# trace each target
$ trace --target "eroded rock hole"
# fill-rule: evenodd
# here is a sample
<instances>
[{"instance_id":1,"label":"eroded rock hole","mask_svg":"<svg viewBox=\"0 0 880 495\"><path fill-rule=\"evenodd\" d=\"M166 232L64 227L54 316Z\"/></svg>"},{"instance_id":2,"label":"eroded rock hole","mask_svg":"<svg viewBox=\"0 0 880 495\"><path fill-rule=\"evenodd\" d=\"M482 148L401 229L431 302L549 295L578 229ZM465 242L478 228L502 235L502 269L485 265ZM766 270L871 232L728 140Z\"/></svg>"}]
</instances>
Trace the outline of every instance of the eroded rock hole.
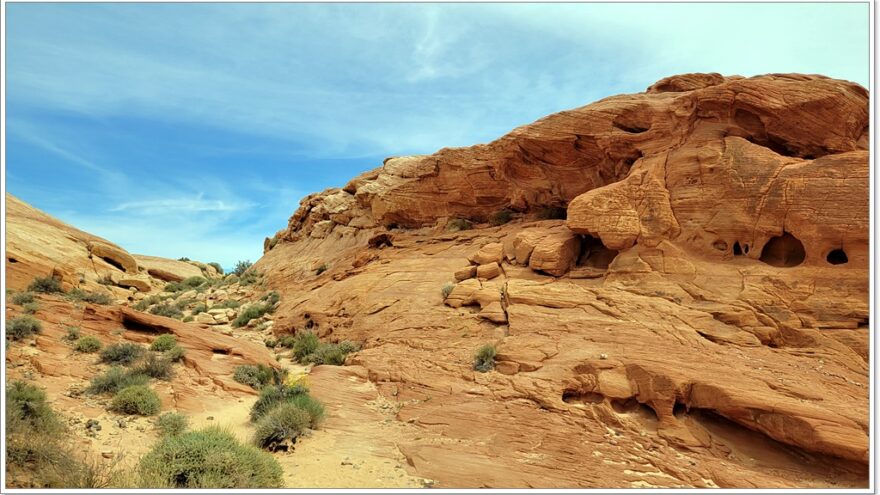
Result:
<instances>
[{"instance_id":1,"label":"eroded rock hole","mask_svg":"<svg viewBox=\"0 0 880 495\"><path fill-rule=\"evenodd\" d=\"M583 392L578 390L568 389L563 391L562 400L567 403L584 403L595 404L603 402L604 398L602 394L594 392Z\"/></svg>"},{"instance_id":2,"label":"eroded rock hole","mask_svg":"<svg viewBox=\"0 0 880 495\"><path fill-rule=\"evenodd\" d=\"M101 257L102 260L115 267L122 271L126 271L123 265L117 261L111 258L107 257Z\"/></svg>"},{"instance_id":3,"label":"eroded rock hole","mask_svg":"<svg viewBox=\"0 0 880 495\"><path fill-rule=\"evenodd\" d=\"M739 256L743 255L743 251L738 241L734 243L733 248L733 255L735 256Z\"/></svg>"},{"instance_id":4,"label":"eroded rock hole","mask_svg":"<svg viewBox=\"0 0 880 495\"><path fill-rule=\"evenodd\" d=\"M618 413L627 413L632 412L638 409L640 405L636 399L631 397L627 399L615 399L611 401L611 405L614 411Z\"/></svg>"},{"instance_id":5,"label":"eroded rock hole","mask_svg":"<svg viewBox=\"0 0 880 495\"><path fill-rule=\"evenodd\" d=\"M848 257L846 253L843 249L835 249L830 251L826 257L827 262L833 265L847 264L848 260Z\"/></svg>"},{"instance_id":6,"label":"eroded rock hole","mask_svg":"<svg viewBox=\"0 0 880 495\"><path fill-rule=\"evenodd\" d=\"M673 407L673 414L676 418L684 415L688 413L688 408L686 404L680 402L676 402Z\"/></svg>"},{"instance_id":7,"label":"eroded rock hole","mask_svg":"<svg viewBox=\"0 0 880 495\"><path fill-rule=\"evenodd\" d=\"M628 133L634 133L632 134L642 133L650 129L647 127L633 124L629 124L617 121L614 121L613 124L614 127Z\"/></svg>"},{"instance_id":8,"label":"eroded rock hole","mask_svg":"<svg viewBox=\"0 0 880 495\"><path fill-rule=\"evenodd\" d=\"M802 242L791 234L786 232L782 235L771 238L764 246L761 253L760 260L772 266L781 267L793 267L801 264L804 260L806 255L804 247Z\"/></svg>"},{"instance_id":9,"label":"eroded rock hole","mask_svg":"<svg viewBox=\"0 0 880 495\"><path fill-rule=\"evenodd\" d=\"M17 259L10 257L8 257L7 260L10 263L17 263L18 261Z\"/></svg>"},{"instance_id":10,"label":"eroded rock hole","mask_svg":"<svg viewBox=\"0 0 880 495\"><path fill-rule=\"evenodd\" d=\"M130 317L124 316L121 323L124 329L137 332L152 334L169 334L173 333L169 328L157 325L151 325Z\"/></svg>"},{"instance_id":11,"label":"eroded rock hole","mask_svg":"<svg viewBox=\"0 0 880 495\"><path fill-rule=\"evenodd\" d=\"M211 350L214 354L229 355L229 349L219 348L215 348Z\"/></svg>"},{"instance_id":12,"label":"eroded rock hole","mask_svg":"<svg viewBox=\"0 0 880 495\"><path fill-rule=\"evenodd\" d=\"M619 251L607 248L600 239L586 234L582 239L579 256L577 262L577 266L594 268L606 270L617 255Z\"/></svg>"}]
</instances>

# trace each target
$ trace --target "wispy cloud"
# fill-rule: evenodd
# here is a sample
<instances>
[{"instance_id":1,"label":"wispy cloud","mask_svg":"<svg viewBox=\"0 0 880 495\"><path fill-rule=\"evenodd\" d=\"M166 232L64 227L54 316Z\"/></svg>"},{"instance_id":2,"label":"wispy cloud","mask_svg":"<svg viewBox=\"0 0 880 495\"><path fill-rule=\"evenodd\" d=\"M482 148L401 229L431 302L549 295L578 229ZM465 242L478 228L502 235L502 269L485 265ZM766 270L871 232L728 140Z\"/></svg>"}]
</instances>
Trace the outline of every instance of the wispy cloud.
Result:
<instances>
[{"instance_id":1,"label":"wispy cloud","mask_svg":"<svg viewBox=\"0 0 880 495\"><path fill-rule=\"evenodd\" d=\"M200 196L195 198L184 198L137 201L122 203L109 211L116 212L131 211L139 214L152 215L167 213L221 212L227 212L238 211L253 207L254 203L232 203L221 200L206 200Z\"/></svg>"}]
</instances>

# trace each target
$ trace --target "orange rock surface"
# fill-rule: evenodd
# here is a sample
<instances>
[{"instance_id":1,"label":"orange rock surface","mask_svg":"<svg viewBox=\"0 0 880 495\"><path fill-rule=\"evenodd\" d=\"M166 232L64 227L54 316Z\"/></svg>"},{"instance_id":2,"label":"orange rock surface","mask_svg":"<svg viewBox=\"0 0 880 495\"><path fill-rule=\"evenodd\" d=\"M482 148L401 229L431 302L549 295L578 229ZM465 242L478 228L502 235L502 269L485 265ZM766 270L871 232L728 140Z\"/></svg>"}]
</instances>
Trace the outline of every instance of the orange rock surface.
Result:
<instances>
[{"instance_id":1,"label":"orange rock surface","mask_svg":"<svg viewBox=\"0 0 880 495\"><path fill-rule=\"evenodd\" d=\"M392 158L344 186L305 198L285 229L266 242L266 255L255 265L283 296L273 330L280 334L311 328L328 340L353 339L365 345L348 363L362 366L384 397L399 404L397 418L418 428L397 442L413 470L443 487L854 487L867 485L869 404L868 327L868 93L858 85L819 76L780 74L748 78L690 74L663 79L641 94L615 96L523 126L490 144L441 151L429 156ZM489 342L499 350L494 371L479 373L472 369L474 350ZM465 218L477 223L474 229L448 233L444 228L449 218ZM469 266L496 262L501 245L500 271L488 280ZM513 221L500 226L480 225L502 209L513 211ZM377 249L367 241L387 229L393 231L393 245ZM567 207L567 220L540 220L549 207ZM455 284L446 299L440 290L447 282Z\"/></svg>"}]
</instances>

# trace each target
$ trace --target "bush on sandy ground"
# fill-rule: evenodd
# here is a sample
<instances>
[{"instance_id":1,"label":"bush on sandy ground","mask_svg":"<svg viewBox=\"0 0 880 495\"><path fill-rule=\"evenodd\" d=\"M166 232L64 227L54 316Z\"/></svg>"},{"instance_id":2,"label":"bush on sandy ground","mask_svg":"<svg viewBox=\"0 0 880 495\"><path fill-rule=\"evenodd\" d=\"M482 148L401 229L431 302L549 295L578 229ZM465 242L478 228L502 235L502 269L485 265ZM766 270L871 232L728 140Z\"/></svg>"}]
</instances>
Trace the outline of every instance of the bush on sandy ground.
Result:
<instances>
[{"instance_id":1,"label":"bush on sandy ground","mask_svg":"<svg viewBox=\"0 0 880 495\"><path fill-rule=\"evenodd\" d=\"M161 436L178 435L184 433L188 427L188 418L182 414L174 412L168 412L159 416L155 421L155 425L160 431Z\"/></svg>"},{"instance_id":2,"label":"bush on sandy ground","mask_svg":"<svg viewBox=\"0 0 880 495\"><path fill-rule=\"evenodd\" d=\"M110 404L110 410L125 414L135 414L145 416L157 414L161 406L161 401L154 391L145 385L133 385L122 389L115 395Z\"/></svg>"},{"instance_id":3,"label":"bush on sandy ground","mask_svg":"<svg viewBox=\"0 0 880 495\"><path fill-rule=\"evenodd\" d=\"M133 368L132 372L138 374L143 374L156 379L165 380L169 380L173 375L172 364L170 359L164 356L161 357L151 353L143 359Z\"/></svg>"},{"instance_id":4,"label":"bush on sandy ground","mask_svg":"<svg viewBox=\"0 0 880 495\"><path fill-rule=\"evenodd\" d=\"M343 365L348 354L358 350L358 346L350 341L343 341L339 343L322 343L311 353L306 355L298 360L302 363L319 365L323 364L328 365Z\"/></svg>"},{"instance_id":5,"label":"bush on sandy ground","mask_svg":"<svg viewBox=\"0 0 880 495\"><path fill-rule=\"evenodd\" d=\"M274 369L265 365L260 364L258 365L240 365L235 368L233 379L238 382L249 386L258 390L269 384L273 383L275 375Z\"/></svg>"},{"instance_id":6,"label":"bush on sandy ground","mask_svg":"<svg viewBox=\"0 0 880 495\"><path fill-rule=\"evenodd\" d=\"M260 448L275 450L273 446L285 443L287 441L296 439L310 424L309 414L304 410L290 403L276 406L256 423L253 443Z\"/></svg>"},{"instance_id":7,"label":"bush on sandy ground","mask_svg":"<svg viewBox=\"0 0 880 495\"><path fill-rule=\"evenodd\" d=\"M149 311L152 314L176 319L182 317L183 315L182 311L175 306L166 302L163 302L152 307Z\"/></svg>"},{"instance_id":8,"label":"bush on sandy ground","mask_svg":"<svg viewBox=\"0 0 880 495\"><path fill-rule=\"evenodd\" d=\"M12 295L12 304L23 305L29 303L34 302L35 298L34 294L31 292L22 292Z\"/></svg>"},{"instance_id":9,"label":"bush on sandy ground","mask_svg":"<svg viewBox=\"0 0 880 495\"><path fill-rule=\"evenodd\" d=\"M118 366L113 366L103 374L93 377L89 386L86 390L86 393L90 394L115 393L124 388L135 385L144 385L148 383L150 378L146 375L128 370Z\"/></svg>"},{"instance_id":10,"label":"bush on sandy ground","mask_svg":"<svg viewBox=\"0 0 880 495\"><path fill-rule=\"evenodd\" d=\"M143 355L145 351L143 347L134 343L124 342L109 345L101 351L100 358L101 362L111 364L118 364L127 365L132 363Z\"/></svg>"},{"instance_id":11,"label":"bush on sandy ground","mask_svg":"<svg viewBox=\"0 0 880 495\"><path fill-rule=\"evenodd\" d=\"M258 420L279 404L291 401L298 396L308 394L308 390L305 386L298 384L292 386L283 384L281 385L270 385L263 387L260 391L260 396L251 408L250 418L253 423Z\"/></svg>"},{"instance_id":12,"label":"bush on sandy ground","mask_svg":"<svg viewBox=\"0 0 880 495\"><path fill-rule=\"evenodd\" d=\"M162 334L153 341L150 346L150 350L161 352L167 351L177 345L176 337L172 334Z\"/></svg>"},{"instance_id":13,"label":"bush on sandy ground","mask_svg":"<svg viewBox=\"0 0 880 495\"><path fill-rule=\"evenodd\" d=\"M267 304L256 303L247 307L245 310L241 311L232 323L232 327L241 327L247 325L252 320L261 317L273 308Z\"/></svg>"},{"instance_id":14,"label":"bush on sandy ground","mask_svg":"<svg viewBox=\"0 0 880 495\"><path fill-rule=\"evenodd\" d=\"M15 340L21 340L35 334L40 332L43 329L41 323L33 317L28 315L25 315L6 320L6 337Z\"/></svg>"},{"instance_id":15,"label":"bush on sandy ground","mask_svg":"<svg viewBox=\"0 0 880 495\"><path fill-rule=\"evenodd\" d=\"M39 310L40 306L38 302L34 301L34 302L27 303L22 306L23 311L26 315L27 314L33 315L34 314Z\"/></svg>"},{"instance_id":16,"label":"bush on sandy ground","mask_svg":"<svg viewBox=\"0 0 880 495\"><path fill-rule=\"evenodd\" d=\"M230 432L216 427L163 437L139 462L139 473L144 486L178 488L238 488L276 488L281 486L283 472L278 462L271 455L253 447L241 444Z\"/></svg>"},{"instance_id":17,"label":"bush on sandy ground","mask_svg":"<svg viewBox=\"0 0 880 495\"><path fill-rule=\"evenodd\" d=\"M100 340L93 336L86 336L78 339L74 344L74 350L78 352L85 353L92 353L96 352L100 350L102 346Z\"/></svg>"},{"instance_id":18,"label":"bush on sandy ground","mask_svg":"<svg viewBox=\"0 0 880 495\"><path fill-rule=\"evenodd\" d=\"M184 348L178 345L176 345L163 353L163 355L172 362L177 362L181 360L185 356L186 352Z\"/></svg>"},{"instance_id":19,"label":"bush on sandy ground","mask_svg":"<svg viewBox=\"0 0 880 495\"><path fill-rule=\"evenodd\" d=\"M103 293L95 293L75 288L65 295L69 300L82 301L95 304L106 305L111 304L113 301L109 294Z\"/></svg>"}]
</instances>

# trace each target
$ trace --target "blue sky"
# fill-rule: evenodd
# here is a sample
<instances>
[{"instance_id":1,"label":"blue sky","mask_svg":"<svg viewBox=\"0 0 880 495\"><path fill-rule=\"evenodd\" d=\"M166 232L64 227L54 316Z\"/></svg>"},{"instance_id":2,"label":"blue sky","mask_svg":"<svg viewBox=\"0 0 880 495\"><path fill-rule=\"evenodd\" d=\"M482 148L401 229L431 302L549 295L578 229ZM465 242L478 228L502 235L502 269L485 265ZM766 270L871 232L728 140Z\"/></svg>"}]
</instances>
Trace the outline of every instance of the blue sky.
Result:
<instances>
[{"instance_id":1,"label":"blue sky","mask_svg":"<svg viewBox=\"0 0 880 495\"><path fill-rule=\"evenodd\" d=\"M660 78L681 72L717 72L747 76L771 72L819 73L868 85L868 3L858 4L89 4L6 4L7 81L6 174L8 191L75 226L107 238L136 253L217 261L229 268L239 259L255 260L262 254L262 240L284 226L304 194L342 185L354 175L380 165L386 156L432 152L440 148L485 142L550 113L583 105L612 94L641 91Z\"/></svg>"}]
</instances>

